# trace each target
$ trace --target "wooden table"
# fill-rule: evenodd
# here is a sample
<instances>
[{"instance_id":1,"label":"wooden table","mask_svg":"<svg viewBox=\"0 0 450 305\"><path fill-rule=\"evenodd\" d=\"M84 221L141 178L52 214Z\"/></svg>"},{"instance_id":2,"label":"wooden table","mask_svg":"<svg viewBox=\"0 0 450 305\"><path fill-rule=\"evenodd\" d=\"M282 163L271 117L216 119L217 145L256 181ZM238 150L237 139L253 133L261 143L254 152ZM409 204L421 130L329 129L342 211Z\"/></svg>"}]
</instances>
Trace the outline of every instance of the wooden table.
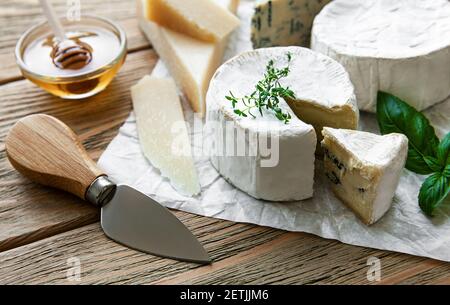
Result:
<instances>
[{"instance_id":1,"label":"wooden table","mask_svg":"<svg viewBox=\"0 0 450 305\"><path fill-rule=\"evenodd\" d=\"M64 121L79 134L91 157L97 159L117 132L131 110L130 86L143 76L151 71L158 57L139 30L136 22L134 0L96 0L82 1L82 12L109 17L119 22L127 32L129 42L128 59L119 74L106 91L85 101L62 101L44 92L22 77L16 66L13 51L16 41L22 32L43 18L35 0L2 0L0 9L0 284L45 283L71 283L66 278L68 258L77 257L81 263L81 283L108 284L147 283L170 284L174 283L209 284L302 284L349 283L353 284L442 283L450 284L450 264L413 256L352 246L302 233L292 233L265 227L219 220L176 211L175 215L197 235L215 261L211 266L203 266L155 257L128 249L107 239L100 230L98 210L71 195L37 185L20 176L7 161L4 143L5 136L12 125L23 116L34 113L45 113L53 115ZM367 278L367 259L373 255L381 260L381 282L369 282ZM65 13L67 0L52 1L61 15Z\"/></svg>"}]
</instances>

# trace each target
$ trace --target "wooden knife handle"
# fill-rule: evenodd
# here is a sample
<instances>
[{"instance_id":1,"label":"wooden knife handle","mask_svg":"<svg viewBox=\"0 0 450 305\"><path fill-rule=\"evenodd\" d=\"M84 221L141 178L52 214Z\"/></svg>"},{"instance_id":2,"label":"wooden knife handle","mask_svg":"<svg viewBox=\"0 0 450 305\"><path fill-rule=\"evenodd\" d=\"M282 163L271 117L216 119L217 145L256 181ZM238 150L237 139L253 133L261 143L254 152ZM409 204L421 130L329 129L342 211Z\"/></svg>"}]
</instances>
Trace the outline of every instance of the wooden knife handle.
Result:
<instances>
[{"instance_id":1,"label":"wooden knife handle","mask_svg":"<svg viewBox=\"0 0 450 305\"><path fill-rule=\"evenodd\" d=\"M71 193L85 200L86 190L96 178L104 174L87 154L84 148L76 135L69 127L59 120L51 116L42 114L34 114L21 119L11 129L6 139L5 145L8 158L12 165L21 173L32 180L41 184L54 187Z\"/></svg>"}]
</instances>

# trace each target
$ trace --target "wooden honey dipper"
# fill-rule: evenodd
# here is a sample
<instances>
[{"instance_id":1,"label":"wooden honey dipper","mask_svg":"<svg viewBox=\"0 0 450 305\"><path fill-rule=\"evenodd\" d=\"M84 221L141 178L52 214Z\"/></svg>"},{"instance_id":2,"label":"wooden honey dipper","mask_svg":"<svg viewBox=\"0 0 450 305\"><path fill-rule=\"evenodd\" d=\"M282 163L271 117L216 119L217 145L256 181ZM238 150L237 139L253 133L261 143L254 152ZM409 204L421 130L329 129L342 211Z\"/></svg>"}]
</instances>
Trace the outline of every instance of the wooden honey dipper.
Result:
<instances>
[{"instance_id":1,"label":"wooden honey dipper","mask_svg":"<svg viewBox=\"0 0 450 305\"><path fill-rule=\"evenodd\" d=\"M92 48L86 43L82 42L77 39L76 40L68 39L59 20L50 4L47 0L40 0L41 6L45 14L56 39L56 43L53 45L53 49L50 55L55 66L61 69L71 69L75 70L80 69L87 65L92 59Z\"/></svg>"}]
</instances>

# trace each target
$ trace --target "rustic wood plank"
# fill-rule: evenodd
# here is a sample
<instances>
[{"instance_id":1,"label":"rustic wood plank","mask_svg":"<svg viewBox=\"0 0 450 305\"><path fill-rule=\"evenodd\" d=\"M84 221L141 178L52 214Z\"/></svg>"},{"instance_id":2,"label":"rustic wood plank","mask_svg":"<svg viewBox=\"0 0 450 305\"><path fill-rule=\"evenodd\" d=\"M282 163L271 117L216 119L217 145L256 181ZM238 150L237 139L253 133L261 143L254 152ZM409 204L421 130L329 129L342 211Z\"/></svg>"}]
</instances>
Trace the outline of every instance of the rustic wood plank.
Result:
<instances>
[{"instance_id":1,"label":"rustic wood plank","mask_svg":"<svg viewBox=\"0 0 450 305\"><path fill-rule=\"evenodd\" d=\"M4 252L0 253L0 284L18 283L67 283L65 274L67 267L66 262L68 258L75 256L81 260L82 274L82 284L138 283L142 284L157 281L167 276L172 276L183 271L198 268L197 264L180 262L156 257L131 250L111 241L104 236L98 224L93 224ZM188 226L205 246L214 260L219 261L243 251L248 251L284 234L284 232L273 229L229 222L198 216L177 211L175 215Z\"/></svg>"},{"instance_id":2,"label":"rustic wood plank","mask_svg":"<svg viewBox=\"0 0 450 305\"><path fill-rule=\"evenodd\" d=\"M377 284L384 285L390 285L398 283L401 283L406 280L418 274L424 273L433 268L438 267L442 265L439 261L423 259L417 261L417 263L409 268L406 268L390 275L390 276L385 277ZM444 266L448 264L444 264Z\"/></svg>"},{"instance_id":3,"label":"rustic wood plank","mask_svg":"<svg viewBox=\"0 0 450 305\"><path fill-rule=\"evenodd\" d=\"M0 251L18 246L90 223L98 221L98 211L72 196L31 183L14 170L7 160L4 144L4 139L10 127L21 117L34 113L46 113L56 116L67 124L79 134L91 157L97 159L110 141L114 137L131 110L131 103L129 87L144 75L150 73L156 61L157 57L153 51L146 50L131 54L117 77L104 92L83 101L63 101L44 92L26 80L18 81L0 86L0 95L2 99L0 103Z\"/></svg>"},{"instance_id":4,"label":"rustic wood plank","mask_svg":"<svg viewBox=\"0 0 450 305\"><path fill-rule=\"evenodd\" d=\"M179 274L170 278L165 278L157 283L161 284L228 284L232 285L247 284L375 284L379 282L370 282L367 278L368 267L367 263L368 257L376 257L380 259L382 267L381 272L382 279L406 269L410 269L419 262L429 260L408 255L352 246L306 234L288 233L283 235L284 239L275 240L271 242L273 246L266 248L270 243L265 244L256 249L256 255L249 251L250 259L237 260L233 257L227 262L223 261L218 263L224 266L212 270L205 267Z\"/></svg>"},{"instance_id":5,"label":"rustic wood plank","mask_svg":"<svg viewBox=\"0 0 450 305\"><path fill-rule=\"evenodd\" d=\"M431 268L428 269L410 276L407 278L401 281L401 284L405 284L405 285L418 283L425 284L431 284L450 285L450 264L432 264Z\"/></svg>"},{"instance_id":6,"label":"rustic wood plank","mask_svg":"<svg viewBox=\"0 0 450 305\"><path fill-rule=\"evenodd\" d=\"M123 247L106 239L98 225L98 211L72 196L31 183L12 170L5 158L4 139L7 131L15 121L27 114L42 112L57 116L79 133L92 158L97 159L115 134L130 110L129 86L143 75L151 71L156 58L154 52L142 51L150 46L139 30L136 22L134 0L98 0L82 1L82 12L111 18L119 22L127 32L129 52L133 52L118 77L104 93L82 102L62 102L23 80L14 62L13 49L20 34L31 25L43 19L36 0L2 0L0 4L0 22L2 34L0 38L0 85L1 98L0 105L0 252L0 284L13 283L66 283L67 258L77 256L82 260L82 283L188 283L253 284L270 283L297 284L301 283L320 284L367 284L367 258L374 255L382 261L382 281L374 284L450 284L450 264L413 256L351 246L305 234L289 233L273 229L212 219L179 212L174 212L203 242L215 261L213 265L203 267L150 256ZM52 0L59 14L65 13L67 0Z\"/></svg>"},{"instance_id":7,"label":"rustic wood plank","mask_svg":"<svg viewBox=\"0 0 450 305\"><path fill-rule=\"evenodd\" d=\"M38 1L15 0L13 1L3 1L0 5L0 25L2 25L0 40L0 84L17 80L22 78L20 71L15 62L14 50L17 41L22 33L31 26L44 20L39 6ZM104 1L100 0L91 0L89 1L82 1L82 13L106 17L118 22L123 28L126 33L128 42L128 51L132 52L150 47L150 45L140 30L137 23L134 0L121 1L117 0ZM65 0L52 1L58 13L62 16L67 8Z\"/></svg>"},{"instance_id":8,"label":"rustic wood plank","mask_svg":"<svg viewBox=\"0 0 450 305\"><path fill-rule=\"evenodd\" d=\"M5 83L14 81L19 80L23 78L19 69L16 63L15 58L13 51L9 52L11 53L0 54L0 85Z\"/></svg>"},{"instance_id":9,"label":"rustic wood plank","mask_svg":"<svg viewBox=\"0 0 450 305\"><path fill-rule=\"evenodd\" d=\"M69 283L66 277L68 257L76 257L81 260L82 278L80 283L87 284L256 284L371 284L367 279L367 258L373 256L380 258L382 265L382 277L387 278L427 260L422 258L401 254L345 245L333 240L327 240L309 234L286 232L265 227L235 223L175 211L174 214L182 220L198 237L214 260L213 265L203 266L155 257L128 249L107 239L103 234L98 224L89 225L17 248L0 253L0 284L38 284L43 283L62 284ZM450 265L442 262L432 262L439 268L449 268ZM420 278L413 283L419 283L424 279Z\"/></svg>"}]
</instances>

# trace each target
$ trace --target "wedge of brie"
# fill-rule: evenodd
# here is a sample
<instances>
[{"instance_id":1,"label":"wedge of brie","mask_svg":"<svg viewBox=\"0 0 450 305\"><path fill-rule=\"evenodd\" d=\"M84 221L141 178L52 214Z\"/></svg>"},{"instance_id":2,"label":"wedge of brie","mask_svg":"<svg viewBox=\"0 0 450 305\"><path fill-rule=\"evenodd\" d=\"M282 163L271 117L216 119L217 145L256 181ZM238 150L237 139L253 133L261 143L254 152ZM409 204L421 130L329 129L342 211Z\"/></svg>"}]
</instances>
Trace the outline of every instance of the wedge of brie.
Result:
<instances>
[{"instance_id":1,"label":"wedge of brie","mask_svg":"<svg viewBox=\"0 0 450 305\"><path fill-rule=\"evenodd\" d=\"M366 132L351 130L329 128L325 127L322 132L324 137L322 144L324 151L324 163L325 173L330 181L332 189L336 196L358 215L364 223L371 224L380 219L390 208L399 180L401 172L405 164L408 150L408 141L405 135L395 133L382 136Z\"/></svg>"},{"instance_id":2,"label":"wedge of brie","mask_svg":"<svg viewBox=\"0 0 450 305\"><path fill-rule=\"evenodd\" d=\"M214 148L211 153L212 164L229 182L254 197L274 201L300 200L313 196L314 156L317 140L314 127L320 131L323 126L335 126L341 128L356 128L358 123L358 111L352 85L347 74L341 65L328 57L305 48L297 47L276 47L245 52L229 60L218 69L212 79L207 94L207 124L211 132ZM287 124L279 120L269 111L263 110L263 115L243 117L236 114L230 101L225 98L231 91L235 96L240 97L251 94L259 80L263 78L269 61L274 60L276 67L284 67L287 63L287 53L291 53L290 72L287 77L280 80L282 85L294 91L297 100L281 101L281 108L292 115L292 120Z\"/></svg>"},{"instance_id":3,"label":"wedge of brie","mask_svg":"<svg viewBox=\"0 0 450 305\"><path fill-rule=\"evenodd\" d=\"M335 59L343 65L349 73L354 86L360 110L375 111L378 90L391 93L406 101L417 109L422 110L444 100L450 95L450 0L416 1L343 0L334 0L318 14L313 23L311 48Z\"/></svg>"}]
</instances>

